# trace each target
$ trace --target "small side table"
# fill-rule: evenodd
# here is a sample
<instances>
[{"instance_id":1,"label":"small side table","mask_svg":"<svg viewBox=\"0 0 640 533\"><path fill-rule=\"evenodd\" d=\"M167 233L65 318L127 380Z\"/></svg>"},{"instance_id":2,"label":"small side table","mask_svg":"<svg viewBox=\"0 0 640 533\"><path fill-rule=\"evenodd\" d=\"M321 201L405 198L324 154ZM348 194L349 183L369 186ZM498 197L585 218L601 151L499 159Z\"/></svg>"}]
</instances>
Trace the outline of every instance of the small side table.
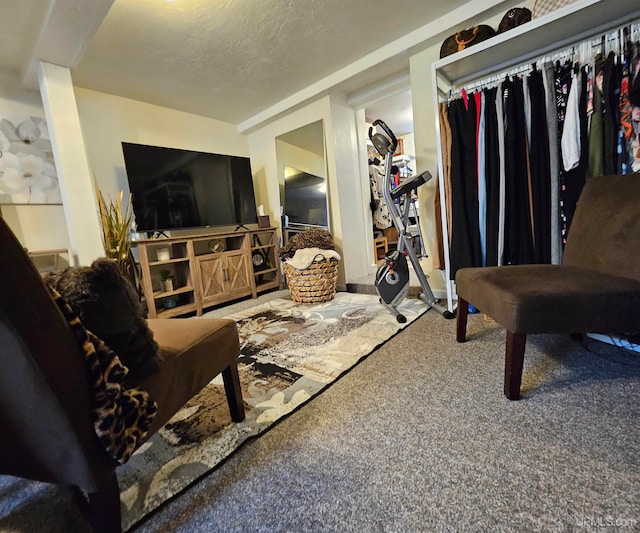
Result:
<instances>
[{"instance_id":1,"label":"small side table","mask_svg":"<svg viewBox=\"0 0 640 533\"><path fill-rule=\"evenodd\" d=\"M374 261L377 262L384 258L388 250L388 244L387 237L379 237L374 239Z\"/></svg>"}]
</instances>

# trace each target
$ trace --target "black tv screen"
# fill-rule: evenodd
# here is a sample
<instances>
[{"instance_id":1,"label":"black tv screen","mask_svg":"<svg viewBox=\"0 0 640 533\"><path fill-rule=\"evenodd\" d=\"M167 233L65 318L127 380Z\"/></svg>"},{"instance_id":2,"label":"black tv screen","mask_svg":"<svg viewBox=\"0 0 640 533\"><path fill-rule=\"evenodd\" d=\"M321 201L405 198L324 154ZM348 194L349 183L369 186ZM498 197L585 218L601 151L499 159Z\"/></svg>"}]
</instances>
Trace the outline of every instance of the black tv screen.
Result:
<instances>
[{"instance_id":1,"label":"black tv screen","mask_svg":"<svg viewBox=\"0 0 640 533\"><path fill-rule=\"evenodd\" d=\"M295 223L317 225L326 227L328 223L328 217L326 183L324 178L295 169L289 167L292 173L285 178L285 189L284 211L288 218L290 223Z\"/></svg>"},{"instance_id":2,"label":"black tv screen","mask_svg":"<svg viewBox=\"0 0 640 533\"><path fill-rule=\"evenodd\" d=\"M238 226L257 223L257 217L251 167L249 158L122 142L126 171L130 189L137 230L150 232L197 227Z\"/></svg>"}]
</instances>

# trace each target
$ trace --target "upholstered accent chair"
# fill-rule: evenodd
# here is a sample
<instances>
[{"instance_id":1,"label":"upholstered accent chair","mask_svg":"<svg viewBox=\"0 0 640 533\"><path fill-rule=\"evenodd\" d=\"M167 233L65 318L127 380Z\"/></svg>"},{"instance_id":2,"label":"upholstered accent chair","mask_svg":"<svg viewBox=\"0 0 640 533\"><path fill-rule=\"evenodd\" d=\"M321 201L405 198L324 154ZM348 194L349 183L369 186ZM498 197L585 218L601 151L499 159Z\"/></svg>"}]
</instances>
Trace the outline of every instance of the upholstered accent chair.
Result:
<instances>
[{"instance_id":1,"label":"upholstered accent chair","mask_svg":"<svg viewBox=\"0 0 640 533\"><path fill-rule=\"evenodd\" d=\"M100 444L92 422L92 396L83 352L72 330L28 256L5 222L0 217L0 353L3 368L0 377L0 473L30 479L79 487L89 495L90 516L96 531L121 531L120 497L116 471L117 463ZM236 324L231 319L187 319L148 320L163 359L159 370L139 384L157 404L158 410L151 424L147 439L172 417L184 404L221 372L232 419L237 422L245 418L237 366L239 342Z\"/></svg>"},{"instance_id":2,"label":"upholstered accent chair","mask_svg":"<svg viewBox=\"0 0 640 533\"><path fill-rule=\"evenodd\" d=\"M562 265L521 265L460 269L456 275L456 288L458 296L457 325L457 341L465 342L469 303L507 329L504 377L504 394L511 400L519 400L527 334L550 333L581 334L585 333L628 334L640 332L640 175L594 177L588 180L581 194L568 235Z\"/></svg>"}]
</instances>

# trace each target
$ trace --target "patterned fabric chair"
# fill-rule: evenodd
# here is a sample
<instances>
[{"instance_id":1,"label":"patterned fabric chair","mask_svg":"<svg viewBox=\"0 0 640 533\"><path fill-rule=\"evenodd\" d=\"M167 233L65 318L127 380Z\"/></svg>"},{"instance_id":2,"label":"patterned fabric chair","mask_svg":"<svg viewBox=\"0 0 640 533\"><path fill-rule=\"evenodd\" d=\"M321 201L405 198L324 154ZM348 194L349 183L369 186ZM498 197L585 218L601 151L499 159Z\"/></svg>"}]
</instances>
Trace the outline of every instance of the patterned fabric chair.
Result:
<instances>
[{"instance_id":1,"label":"patterned fabric chair","mask_svg":"<svg viewBox=\"0 0 640 533\"><path fill-rule=\"evenodd\" d=\"M0 383L0 473L47 482L76 486L88 492L91 517L95 531L121 531L120 499L116 471L117 463L100 444L92 421L92 394L84 354L70 327L33 264L4 221L0 217L0 271L3 275L0 285L0 352L3 364ZM237 365L239 341L235 322L225 319L156 319L148 321L159 347L163 362L159 370L140 385L159 406L146 438L152 435L213 378L222 373L232 421L245 419Z\"/></svg>"},{"instance_id":2,"label":"patterned fabric chair","mask_svg":"<svg viewBox=\"0 0 640 533\"><path fill-rule=\"evenodd\" d=\"M569 232L562 265L522 265L460 269L455 276L458 299L457 324L457 341L465 342L468 307L470 303L507 329L506 342L504 393L511 400L519 400L527 334L546 333L584 333L627 334L640 332L640 174L621 176L607 176L591 178L584 187Z\"/></svg>"}]
</instances>

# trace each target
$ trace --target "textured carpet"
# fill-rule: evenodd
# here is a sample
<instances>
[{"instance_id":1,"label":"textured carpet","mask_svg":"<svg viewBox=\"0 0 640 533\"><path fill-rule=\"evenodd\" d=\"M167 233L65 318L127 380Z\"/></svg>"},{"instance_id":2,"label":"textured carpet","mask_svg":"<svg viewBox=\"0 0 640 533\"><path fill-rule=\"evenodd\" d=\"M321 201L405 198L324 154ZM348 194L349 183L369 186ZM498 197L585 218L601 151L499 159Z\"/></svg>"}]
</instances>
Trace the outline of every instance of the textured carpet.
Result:
<instances>
[{"instance_id":1,"label":"textured carpet","mask_svg":"<svg viewBox=\"0 0 640 533\"><path fill-rule=\"evenodd\" d=\"M321 304L299 305L289 299L277 299L229 316L237 322L241 348L239 370L247 419L240 423L231 423L221 375L213 381L191 400L118 471L121 493L124 530L129 527L214 467L236 450L246 440L262 433L275 422L293 411L311 398L403 327L377 301L377 297L361 294L338 293L333 300ZM410 323L428 308L416 300L406 300L401 308Z\"/></svg>"},{"instance_id":2,"label":"textured carpet","mask_svg":"<svg viewBox=\"0 0 640 533\"><path fill-rule=\"evenodd\" d=\"M282 420L257 439L250 439L235 454L133 528L134 533L258 532L351 532L604 531L640 531L640 357L597 342L578 343L563 335L531 335L527 342L521 402L509 402L502 394L505 330L475 314L469 317L468 343L455 343L455 322L428 311L376 350L311 401ZM88 528L70 489L0 477L0 531L88 533Z\"/></svg>"}]
</instances>

